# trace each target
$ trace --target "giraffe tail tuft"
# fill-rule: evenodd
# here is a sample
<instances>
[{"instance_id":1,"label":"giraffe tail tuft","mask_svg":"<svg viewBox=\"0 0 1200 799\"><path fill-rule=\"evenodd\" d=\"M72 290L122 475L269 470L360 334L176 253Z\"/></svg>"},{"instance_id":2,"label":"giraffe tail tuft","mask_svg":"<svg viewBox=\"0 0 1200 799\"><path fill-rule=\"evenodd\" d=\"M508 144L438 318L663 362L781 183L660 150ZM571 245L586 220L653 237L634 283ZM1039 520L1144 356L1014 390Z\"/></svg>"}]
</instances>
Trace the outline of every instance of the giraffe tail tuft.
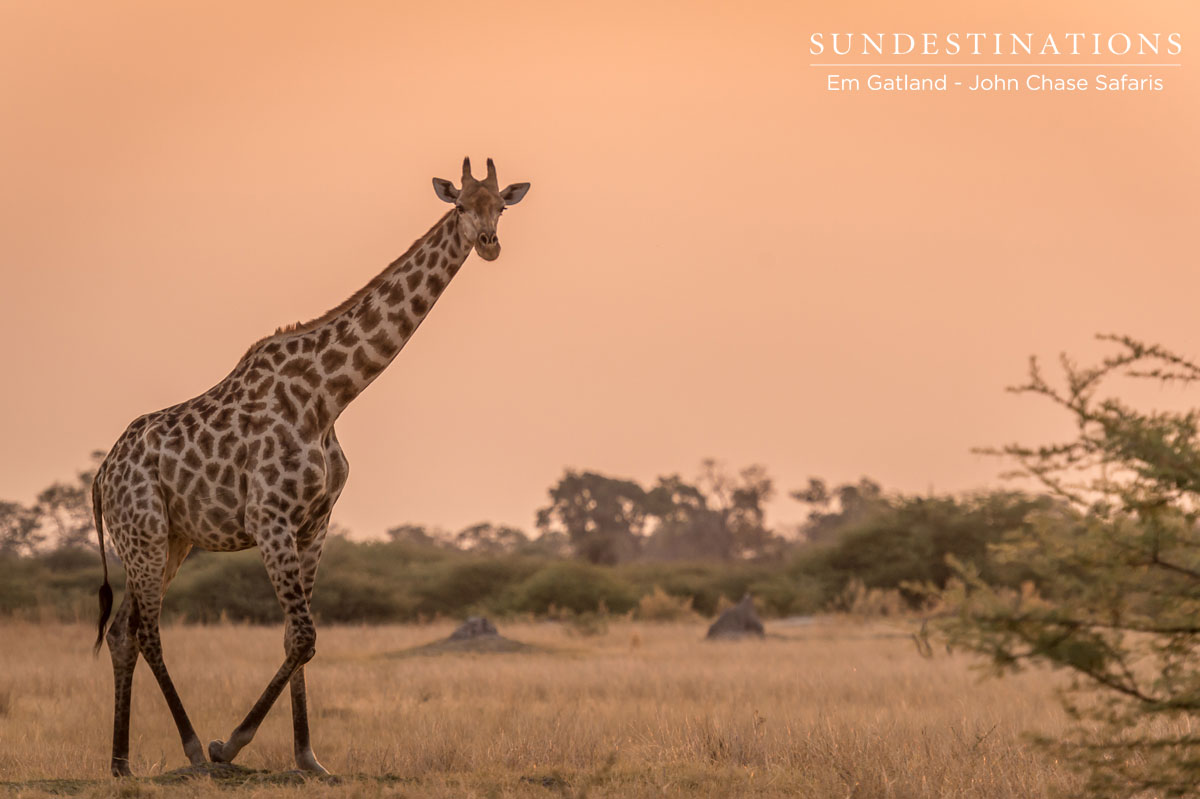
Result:
<instances>
[{"instance_id":1,"label":"giraffe tail tuft","mask_svg":"<svg viewBox=\"0 0 1200 799\"><path fill-rule=\"evenodd\" d=\"M98 625L98 634L93 646L93 652L94 656L98 656L103 640L108 620L111 613L113 602L113 592L110 583L106 582L99 588L99 593L100 613Z\"/></svg>"},{"instance_id":2,"label":"giraffe tail tuft","mask_svg":"<svg viewBox=\"0 0 1200 799\"><path fill-rule=\"evenodd\" d=\"M103 468L103 463L98 470L92 486L92 494L94 517L103 569L104 581L98 592L100 608L97 637L93 647L93 654L97 657L102 644L106 627L112 610L113 600L113 592L109 581L106 552L104 539L100 484Z\"/></svg>"}]
</instances>

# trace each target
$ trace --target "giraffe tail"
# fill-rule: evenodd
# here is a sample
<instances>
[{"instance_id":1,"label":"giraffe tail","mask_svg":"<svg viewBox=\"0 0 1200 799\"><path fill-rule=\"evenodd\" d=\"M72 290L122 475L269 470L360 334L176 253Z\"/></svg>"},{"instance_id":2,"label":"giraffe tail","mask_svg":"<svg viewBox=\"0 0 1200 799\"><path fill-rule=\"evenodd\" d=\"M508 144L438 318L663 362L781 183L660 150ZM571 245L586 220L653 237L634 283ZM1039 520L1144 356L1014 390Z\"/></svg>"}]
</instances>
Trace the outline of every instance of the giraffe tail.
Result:
<instances>
[{"instance_id":1,"label":"giraffe tail","mask_svg":"<svg viewBox=\"0 0 1200 799\"><path fill-rule=\"evenodd\" d=\"M103 473L103 465L100 466L93 482L92 491L94 517L103 569L104 582L99 590L99 600L100 610L97 637L93 647L94 656L98 656L103 640L107 623L111 614L113 602L113 594L109 579L106 552L104 541L103 518L101 499L100 480Z\"/></svg>"}]
</instances>

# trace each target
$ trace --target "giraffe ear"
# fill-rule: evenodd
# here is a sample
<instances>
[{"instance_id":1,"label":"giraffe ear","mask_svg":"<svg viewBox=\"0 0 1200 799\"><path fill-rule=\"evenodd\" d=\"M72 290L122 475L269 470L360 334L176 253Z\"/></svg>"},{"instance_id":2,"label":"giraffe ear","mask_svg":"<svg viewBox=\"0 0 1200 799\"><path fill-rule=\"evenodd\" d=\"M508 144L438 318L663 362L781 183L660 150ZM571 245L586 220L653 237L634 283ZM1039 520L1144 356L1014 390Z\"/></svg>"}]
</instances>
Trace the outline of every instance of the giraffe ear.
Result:
<instances>
[{"instance_id":1,"label":"giraffe ear","mask_svg":"<svg viewBox=\"0 0 1200 799\"><path fill-rule=\"evenodd\" d=\"M530 188L530 183L517 183L507 186L500 194L500 198L504 201L505 205L513 205L520 202Z\"/></svg>"},{"instance_id":2,"label":"giraffe ear","mask_svg":"<svg viewBox=\"0 0 1200 799\"><path fill-rule=\"evenodd\" d=\"M436 195L445 202L450 203L455 203L460 193L449 180L434 178L433 183Z\"/></svg>"}]
</instances>

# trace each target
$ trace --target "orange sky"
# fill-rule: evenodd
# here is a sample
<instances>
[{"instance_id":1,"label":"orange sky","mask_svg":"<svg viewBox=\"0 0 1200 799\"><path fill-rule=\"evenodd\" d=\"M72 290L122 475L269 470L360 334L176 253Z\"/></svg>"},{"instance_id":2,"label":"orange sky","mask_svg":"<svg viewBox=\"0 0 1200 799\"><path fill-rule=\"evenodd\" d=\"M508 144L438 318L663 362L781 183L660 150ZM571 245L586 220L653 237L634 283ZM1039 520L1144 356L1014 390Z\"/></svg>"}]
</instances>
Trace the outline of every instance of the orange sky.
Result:
<instances>
[{"instance_id":1,"label":"orange sky","mask_svg":"<svg viewBox=\"0 0 1200 799\"><path fill-rule=\"evenodd\" d=\"M1193 354L1200 350L1198 192L1200 8L1193 2L989 2L808 2L534 3L72 2L17 0L0 5L0 251L3 255L0 498L29 501L38 489L84 465L89 450L108 447L135 416L191 397L223 378L249 344L283 324L316 316L348 296L431 226L443 212L429 178L457 178L462 155L496 158L502 183L530 180L533 190L501 224L502 258L492 265L472 257L403 354L337 423L353 472L334 517L364 536L408 520L455 528L484 519L532 528L533 513L566 465L646 480L671 471L693 476L702 457L765 465L785 492L817 474L839 482L868 474L892 489L957 491L992 483L1003 465L970 453L970 447L1018 439L1032 443L1064 431L1065 417L1002 389L1022 378L1028 354L1094 353L1093 332L1124 331ZM811 31L1181 31L1183 68L1131 71L1164 77L1164 92L1148 94L878 96L828 93L806 45ZM785 497L771 506L775 520L798 520L802 508Z\"/></svg>"}]
</instances>

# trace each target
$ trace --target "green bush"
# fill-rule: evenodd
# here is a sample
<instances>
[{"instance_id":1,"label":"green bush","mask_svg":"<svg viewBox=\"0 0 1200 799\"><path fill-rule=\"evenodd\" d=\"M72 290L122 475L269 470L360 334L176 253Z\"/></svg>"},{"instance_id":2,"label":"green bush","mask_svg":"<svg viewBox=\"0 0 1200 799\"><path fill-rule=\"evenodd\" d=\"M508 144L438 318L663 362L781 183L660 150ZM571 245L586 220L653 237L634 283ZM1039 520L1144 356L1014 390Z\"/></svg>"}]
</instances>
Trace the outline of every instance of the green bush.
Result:
<instances>
[{"instance_id":1,"label":"green bush","mask_svg":"<svg viewBox=\"0 0 1200 799\"><path fill-rule=\"evenodd\" d=\"M754 581L761 579L770 573L767 566L738 562L709 562L694 563L661 562L645 564L629 564L618 568L617 573L632 584L639 595L650 594L657 585L670 596L691 599L693 609L706 616L716 615L720 597L741 597Z\"/></svg>"},{"instance_id":2,"label":"green bush","mask_svg":"<svg viewBox=\"0 0 1200 799\"><path fill-rule=\"evenodd\" d=\"M380 623L409 618L415 615L414 602L409 598L401 595L393 581L376 575L345 570L329 570L329 573L321 575L313 592L312 611L318 622L349 623Z\"/></svg>"},{"instance_id":3,"label":"green bush","mask_svg":"<svg viewBox=\"0 0 1200 799\"><path fill-rule=\"evenodd\" d=\"M413 589L418 601L416 612L426 617L439 616L464 617L473 613L502 613L505 609L501 600L505 593L537 572L541 565L538 561L517 557L491 558L465 555L462 560L443 563L429 573L424 582Z\"/></svg>"},{"instance_id":4,"label":"green bush","mask_svg":"<svg viewBox=\"0 0 1200 799\"><path fill-rule=\"evenodd\" d=\"M625 613L636 605L639 597L633 586L616 576L610 569L579 562L560 562L542 569L514 588L508 603L510 610L545 615L553 607L579 614L598 611L603 607L613 613Z\"/></svg>"},{"instance_id":5,"label":"green bush","mask_svg":"<svg viewBox=\"0 0 1200 799\"><path fill-rule=\"evenodd\" d=\"M226 553L219 557L200 557L196 563L186 562L166 595L163 612L182 616L185 620L199 622L213 622L225 618L234 621L258 623L276 623L282 620L282 613L259 553L255 550L233 553Z\"/></svg>"},{"instance_id":6,"label":"green bush","mask_svg":"<svg viewBox=\"0 0 1200 799\"><path fill-rule=\"evenodd\" d=\"M749 584L747 590L755 599L758 612L762 617L784 617L796 615L811 615L823 609L825 604L825 597L820 584L804 581L782 573L778 573L763 578ZM732 594L736 598L742 595Z\"/></svg>"},{"instance_id":7,"label":"green bush","mask_svg":"<svg viewBox=\"0 0 1200 799\"><path fill-rule=\"evenodd\" d=\"M42 570L37 562L32 559L3 555L0 559L0 574L4 575L0 582L0 613L9 614L32 608L37 604L38 594L36 588L39 583L38 578Z\"/></svg>"},{"instance_id":8,"label":"green bush","mask_svg":"<svg viewBox=\"0 0 1200 799\"><path fill-rule=\"evenodd\" d=\"M654 589L650 594L643 595L639 600L636 614L638 619L643 621L664 622L691 621L695 619L697 615L693 609L691 597L681 598L668 594L656 585Z\"/></svg>"}]
</instances>

